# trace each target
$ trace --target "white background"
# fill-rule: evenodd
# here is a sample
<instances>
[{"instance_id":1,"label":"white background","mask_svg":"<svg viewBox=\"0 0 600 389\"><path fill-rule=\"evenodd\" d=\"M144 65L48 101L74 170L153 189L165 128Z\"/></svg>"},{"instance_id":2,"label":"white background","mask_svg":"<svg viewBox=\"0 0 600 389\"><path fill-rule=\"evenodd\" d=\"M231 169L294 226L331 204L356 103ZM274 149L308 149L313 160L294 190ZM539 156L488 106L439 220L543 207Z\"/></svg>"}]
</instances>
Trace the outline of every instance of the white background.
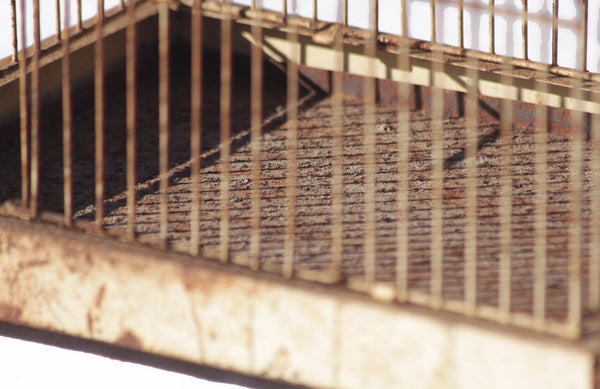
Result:
<instances>
[{"instance_id":1,"label":"white background","mask_svg":"<svg viewBox=\"0 0 600 389\"><path fill-rule=\"evenodd\" d=\"M0 383L3 388L103 388L111 387L150 388L176 387L181 388L230 389L239 387L233 385L217 384L197 378L140 365L113 360L99 356L0 336ZM560 0L558 64L567 67L579 67L581 13L579 0ZM521 0L496 0L496 53L521 57ZM551 32L552 0L529 0L529 58L536 61L550 62ZM487 0L464 0L465 47L488 51L488 25ZM600 0L589 0L588 53L588 70L600 73ZM429 0L408 0L409 26L409 35L416 39L430 40ZM437 4L437 19L438 41L451 45L457 45L457 8L453 1ZM400 34L400 0L380 0L379 29L383 32ZM8 0L0 0L0 58L11 55L10 9ZM349 25L369 28L370 1L349 0ZM42 39L55 34L55 0L40 0ZM316 14L320 20L340 22L342 17L341 0L319 0ZM313 16L312 0L287 0L289 12L308 17ZM32 0L26 0L27 28L27 44L32 43ZM95 16L96 0L83 0L82 14L84 19ZM263 0L258 3L271 10L282 10L282 0ZM105 0L107 9L117 5L119 0ZM75 19L75 1L71 1L71 25ZM251 0L234 0L238 3L249 5Z\"/></svg>"}]
</instances>

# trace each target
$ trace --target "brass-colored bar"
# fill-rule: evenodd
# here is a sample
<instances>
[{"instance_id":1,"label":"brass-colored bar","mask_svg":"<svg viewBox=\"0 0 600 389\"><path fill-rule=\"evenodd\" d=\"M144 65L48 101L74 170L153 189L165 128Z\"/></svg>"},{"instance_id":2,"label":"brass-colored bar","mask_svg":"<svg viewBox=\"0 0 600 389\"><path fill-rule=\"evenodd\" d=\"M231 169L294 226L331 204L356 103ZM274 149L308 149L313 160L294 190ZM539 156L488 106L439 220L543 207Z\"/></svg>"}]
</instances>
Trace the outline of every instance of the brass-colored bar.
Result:
<instances>
[{"instance_id":1,"label":"brass-colored bar","mask_svg":"<svg viewBox=\"0 0 600 389\"><path fill-rule=\"evenodd\" d=\"M126 48L126 124L127 138L126 142L127 156L127 233L129 239L135 240L136 204L136 98L136 41L135 0L128 0L127 7Z\"/></svg>"},{"instance_id":2,"label":"brass-colored bar","mask_svg":"<svg viewBox=\"0 0 600 389\"><path fill-rule=\"evenodd\" d=\"M539 327L545 321L546 301L547 244L547 186L548 176L547 172L548 160L548 135L549 130L548 121L548 107L542 104L537 104L536 109L535 158L536 173L535 174L535 216L534 232L535 239L534 246L534 276L533 299L533 312ZM543 95L547 90L547 85L543 82L538 82L537 88Z\"/></svg>"},{"instance_id":3,"label":"brass-colored bar","mask_svg":"<svg viewBox=\"0 0 600 389\"><path fill-rule=\"evenodd\" d=\"M61 25L61 0L56 0L55 3L55 8L56 16L55 20L56 26L56 36L57 40L61 40L62 38ZM66 1L65 4L65 14L67 14L69 9L66 5L67 3ZM65 25L67 29L68 29L68 25Z\"/></svg>"},{"instance_id":4,"label":"brass-colored bar","mask_svg":"<svg viewBox=\"0 0 600 389\"><path fill-rule=\"evenodd\" d=\"M580 38L581 44L580 54L581 70L585 72L587 69L588 40L588 0L581 0L582 4L581 5L582 16L581 17L581 34Z\"/></svg>"},{"instance_id":5,"label":"brass-colored bar","mask_svg":"<svg viewBox=\"0 0 600 389\"><path fill-rule=\"evenodd\" d=\"M62 93L63 127L63 192L64 214L64 222L65 226L70 227L72 223L72 127L71 85L70 71L70 33L67 27L62 40L62 48L63 52L62 61ZM69 26L69 12L64 12L64 25ZM63 0L66 8L69 9L70 0Z\"/></svg>"},{"instance_id":6,"label":"brass-colored bar","mask_svg":"<svg viewBox=\"0 0 600 389\"><path fill-rule=\"evenodd\" d=\"M344 73L340 70L344 68L343 46L343 33L340 29L335 37L334 46L336 66L337 71L332 73L332 86L333 90L332 105L333 134L332 153L332 229L331 234L332 272L336 277L341 278L343 261L343 201L344 191L343 168L344 151L343 146L343 138L344 120L343 103L344 97L343 82Z\"/></svg>"},{"instance_id":7,"label":"brass-colored bar","mask_svg":"<svg viewBox=\"0 0 600 389\"><path fill-rule=\"evenodd\" d=\"M342 11L343 13L342 18L342 22L343 26L348 26L348 0L343 0L343 2L342 7L343 7ZM405 1L407 0L403 0Z\"/></svg>"},{"instance_id":8,"label":"brass-colored bar","mask_svg":"<svg viewBox=\"0 0 600 389\"><path fill-rule=\"evenodd\" d=\"M191 165L191 190L192 198L191 202L190 241L190 253L193 255L198 255L200 246L200 178L201 160L202 130L202 44L203 37L202 32L202 11L201 0L194 0L192 7L191 24L191 113L191 137L190 141Z\"/></svg>"},{"instance_id":9,"label":"brass-colored bar","mask_svg":"<svg viewBox=\"0 0 600 389\"><path fill-rule=\"evenodd\" d=\"M522 0L522 55L523 59L528 59L528 0Z\"/></svg>"},{"instance_id":10,"label":"brass-colored bar","mask_svg":"<svg viewBox=\"0 0 600 389\"><path fill-rule=\"evenodd\" d=\"M365 206L364 213L365 235L364 240L365 262L365 281L368 283L374 283L376 278L376 128L376 80L371 77L365 78L364 106L365 138L364 142L365 164ZM365 44L365 55L369 58L375 58L376 53L377 19L377 1L373 0L371 12L371 29ZM374 61L368 61L371 68L370 74L373 74Z\"/></svg>"},{"instance_id":11,"label":"brass-colored bar","mask_svg":"<svg viewBox=\"0 0 600 389\"><path fill-rule=\"evenodd\" d=\"M464 0L458 0L458 47L460 48L464 48Z\"/></svg>"},{"instance_id":12,"label":"brass-colored bar","mask_svg":"<svg viewBox=\"0 0 600 389\"><path fill-rule=\"evenodd\" d=\"M283 273L284 277L289 278L293 277L295 264L294 261L295 257L296 219L297 184L297 172L298 164L297 160L298 150L298 97L299 93L298 80L298 69L297 65L299 58L297 51L293 51L287 61L287 154L286 159L287 169L286 182L287 202L284 249L284 260ZM287 32L287 39L295 46L298 41L298 36L297 25Z\"/></svg>"},{"instance_id":13,"label":"brass-colored bar","mask_svg":"<svg viewBox=\"0 0 600 389\"><path fill-rule=\"evenodd\" d=\"M160 186L160 229L159 234L160 244L162 248L166 248L168 244L168 208L169 152L169 9L167 0L161 0L158 6L159 38L159 164Z\"/></svg>"},{"instance_id":14,"label":"brass-colored bar","mask_svg":"<svg viewBox=\"0 0 600 389\"><path fill-rule=\"evenodd\" d=\"M20 76L19 77L19 94L20 116L20 145L21 167L21 202L24 207L29 207L29 186L30 182L29 169L29 133L27 79L26 48L26 18L22 18L20 29L20 37L21 45L19 65ZM25 15L25 0L20 0L20 11L21 15Z\"/></svg>"},{"instance_id":15,"label":"brass-colored bar","mask_svg":"<svg viewBox=\"0 0 600 389\"><path fill-rule=\"evenodd\" d=\"M409 195L409 181L410 167L409 163L410 149L409 147L411 138L409 105L410 93L409 83L398 83L398 116L397 120L398 124L397 134L398 152L398 188L397 207L398 217L396 229L396 281L398 293L398 300L402 302L407 301L408 297L408 277L409 267L408 263L409 243L409 224L410 218ZM398 56L398 65L400 69L409 69L409 58L407 54L409 49L408 39L404 39L400 41L401 50ZM402 16L403 22L407 14L403 11Z\"/></svg>"},{"instance_id":16,"label":"brass-colored bar","mask_svg":"<svg viewBox=\"0 0 600 389\"><path fill-rule=\"evenodd\" d=\"M317 17L317 6L318 0L313 0L312 2L313 6L312 11L312 15L311 20L312 18L312 23L313 27L316 27Z\"/></svg>"},{"instance_id":17,"label":"brass-colored bar","mask_svg":"<svg viewBox=\"0 0 600 389\"><path fill-rule=\"evenodd\" d=\"M430 281L431 297L431 305L435 308L440 308L442 303L443 269L443 196L444 167L443 150L444 145L443 108L443 90L439 88L432 88L432 103L431 126L432 135L431 158L432 171L431 176L431 243L430 247L431 263L431 277ZM434 53L434 59L431 64L431 76L442 73L444 69L441 53Z\"/></svg>"},{"instance_id":18,"label":"brass-colored bar","mask_svg":"<svg viewBox=\"0 0 600 389\"><path fill-rule=\"evenodd\" d=\"M583 219L582 208L584 143L583 112L571 111L573 130L572 137L569 143L569 155L571 163L571 176L569 182L570 196L568 250L568 321L573 331L573 336L577 337L581 334L582 306L581 261L582 253L582 223ZM570 94L574 98L581 98L581 80L573 80L573 87Z\"/></svg>"},{"instance_id":19,"label":"brass-colored bar","mask_svg":"<svg viewBox=\"0 0 600 389\"><path fill-rule=\"evenodd\" d=\"M230 223L229 198L231 131L231 107L232 75L232 24L230 8L230 3L224 2L225 16L221 21L221 53L220 118L220 136L221 158L220 193L220 206L221 210L220 227L220 259L223 263L229 261L229 227Z\"/></svg>"},{"instance_id":20,"label":"brass-colored bar","mask_svg":"<svg viewBox=\"0 0 600 389\"><path fill-rule=\"evenodd\" d=\"M466 74L469 84L466 96L466 107L465 156L466 173L465 182L465 225L464 229L465 239L464 257L465 263L465 306L467 315L474 315L477 302L477 225L478 177L477 156L478 134L478 97L477 93L478 77L478 71L476 68L476 61L471 60L473 66L469 66Z\"/></svg>"},{"instance_id":21,"label":"brass-colored bar","mask_svg":"<svg viewBox=\"0 0 600 389\"><path fill-rule=\"evenodd\" d=\"M250 267L254 270L258 270L260 266L260 243L261 235L260 231L261 209L260 205L261 199L260 183L261 161L261 135L262 113L262 103L263 95L262 91L263 77L263 60L261 47L258 45L262 43L262 28L259 23L254 23L251 27L251 32L254 39L257 44L252 45L251 52L251 132L250 136L251 156L251 200L250 243ZM259 15L260 20L260 11L258 11Z\"/></svg>"},{"instance_id":22,"label":"brass-colored bar","mask_svg":"<svg viewBox=\"0 0 600 389\"><path fill-rule=\"evenodd\" d=\"M76 0L76 16L77 14L76 27L78 32L82 31L82 0ZM65 28L69 28L68 24ZM66 9L69 10L69 8Z\"/></svg>"},{"instance_id":23,"label":"brass-colored bar","mask_svg":"<svg viewBox=\"0 0 600 389\"><path fill-rule=\"evenodd\" d=\"M40 121L39 117L40 111L39 106L40 102L39 91L39 60L41 43L40 36L40 17L39 0L33 0L33 25L34 41L32 59L31 84L31 153L31 199L30 208L31 212L34 216L38 216L39 206L39 126Z\"/></svg>"},{"instance_id":24,"label":"brass-colored bar","mask_svg":"<svg viewBox=\"0 0 600 389\"><path fill-rule=\"evenodd\" d=\"M511 279L512 257L511 249L512 235L512 198L513 176L512 158L513 152L512 142L513 130L513 101L504 98L501 102L500 128L501 160L500 165L498 211L500 228L499 233L499 243L500 249L499 256L498 305L500 317L503 322L508 322L511 314ZM505 57L503 66L506 71L501 74L501 82L508 87L512 87L513 79L509 74L513 71L512 59Z\"/></svg>"},{"instance_id":25,"label":"brass-colored bar","mask_svg":"<svg viewBox=\"0 0 600 389\"><path fill-rule=\"evenodd\" d=\"M430 41L434 43L437 42L436 29L436 0L430 0L430 31L431 37Z\"/></svg>"},{"instance_id":26,"label":"brass-colored bar","mask_svg":"<svg viewBox=\"0 0 600 389\"><path fill-rule=\"evenodd\" d=\"M408 0L401 0L401 33L404 38L408 39Z\"/></svg>"},{"instance_id":27,"label":"brass-colored bar","mask_svg":"<svg viewBox=\"0 0 600 389\"><path fill-rule=\"evenodd\" d=\"M488 6L489 22L489 52L491 53L495 53L495 0L489 0Z\"/></svg>"},{"instance_id":28,"label":"brass-colored bar","mask_svg":"<svg viewBox=\"0 0 600 389\"><path fill-rule=\"evenodd\" d=\"M552 15L552 30L551 57L551 65L557 65L558 47L558 18L559 0L553 0Z\"/></svg>"},{"instance_id":29,"label":"brass-colored bar","mask_svg":"<svg viewBox=\"0 0 600 389\"><path fill-rule=\"evenodd\" d=\"M104 213L104 42L103 37L104 15L104 0L98 0L97 5L97 21L95 27L95 34L96 38L95 43L94 71L95 109L95 205L96 209L95 220L98 228L101 229L103 225Z\"/></svg>"},{"instance_id":30,"label":"brass-colored bar","mask_svg":"<svg viewBox=\"0 0 600 389\"><path fill-rule=\"evenodd\" d=\"M284 20L285 21L287 21L288 15L288 7L287 0L282 0L282 12Z\"/></svg>"},{"instance_id":31,"label":"brass-colored bar","mask_svg":"<svg viewBox=\"0 0 600 389\"><path fill-rule=\"evenodd\" d=\"M19 54L18 45L18 38L17 23L16 0L10 0L11 16L11 21L12 55L12 61L17 63Z\"/></svg>"}]
</instances>

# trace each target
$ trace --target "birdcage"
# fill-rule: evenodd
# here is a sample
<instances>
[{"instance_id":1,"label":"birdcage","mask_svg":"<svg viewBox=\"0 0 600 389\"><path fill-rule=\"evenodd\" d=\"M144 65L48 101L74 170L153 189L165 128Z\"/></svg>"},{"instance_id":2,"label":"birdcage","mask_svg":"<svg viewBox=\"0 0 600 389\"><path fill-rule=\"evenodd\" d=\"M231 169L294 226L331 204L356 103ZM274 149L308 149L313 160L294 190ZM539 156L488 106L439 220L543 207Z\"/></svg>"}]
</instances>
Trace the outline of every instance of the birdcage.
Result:
<instances>
[{"instance_id":1,"label":"birdcage","mask_svg":"<svg viewBox=\"0 0 600 389\"><path fill-rule=\"evenodd\" d=\"M201 1L197 0L55 1L46 13L39 10L50 2L11 0L4 16L12 38L12 55L0 62L0 117L2 184L0 191L0 319L285 383L317 387L462 387L494 382L499 386L596 388L600 297L600 125L598 16L591 0L505 3L490 1Z\"/></svg>"}]
</instances>

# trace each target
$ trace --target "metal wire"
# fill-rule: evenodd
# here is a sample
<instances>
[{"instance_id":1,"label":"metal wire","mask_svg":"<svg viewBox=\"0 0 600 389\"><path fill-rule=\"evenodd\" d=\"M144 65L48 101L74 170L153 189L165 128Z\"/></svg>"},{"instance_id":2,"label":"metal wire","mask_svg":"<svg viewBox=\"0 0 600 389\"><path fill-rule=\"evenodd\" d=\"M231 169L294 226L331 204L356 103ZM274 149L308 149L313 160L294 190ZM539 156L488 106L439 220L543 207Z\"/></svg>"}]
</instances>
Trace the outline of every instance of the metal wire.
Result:
<instances>
[{"instance_id":1,"label":"metal wire","mask_svg":"<svg viewBox=\"0 0 600 389\"><path fill-rule=\"evenodd\" d=\"M190 254L195 255L199 254L200 242L200 181L202 134L202 45L203 38L202 29L202 8L200 0L194 0L192 7L191 44L191 127L190 152L191 154L191 217L190 227L191 231L190 242Z\"/></svg>"},{"instance_id":2,"label":"metal wire","mask_svg":"<svg viewBox=\"0 0 600 389\"><path fill-rule=\"evenodd\" d=\"M251 188L250 255L250 267L254 270L258 270L260 263L260 242L261 236L260 231L261 209L260 205L261 199L260 183L261 161L261 149L262 102L263 96L262 90L263 78L263 64L262 51L260 45L262 42L262 28L259 23L253 23L251 27L251 32L256 44L252 45L251 52L251 132L250 136L251 158ZM258 10L258 17L260 21L261 12Z\"/></svg>"},{"instance_id":3,"label":"metal wire","mask_svg":"<svg viewBox=\"0 0 600 389\"><path fill-rule=\"evenodd\" d=\"M162 0L159 4L159 12L158 16L159 28L159 164L160 186L160 244L162 248L168 247L168 204L169 172L169 64L169 9L167 0Z\"/></svg>"},{"instance_id":4,"label":"metal wire","mask_svg":"<svg viewBox=\"0 0 600 389\"><path fill-rule=\"evenodd\" d=\"M230 8L230 4L226 1L224 5L225 16L221 21L221 73L220 108L220 125L221 165L220 188L221 215L220 224L220 259L223 263L229 261L229 227L230 223L229 200L230 162L231 147L230 143L231 135L231 110L232 60L232 24Z\"/></svg>"},{"instance_id":5,"label":"metal wire","mask_svg":"<svg viewBox=\"0 0 600 389\"><path fill-rule=\"evenodd\" d=\"M20 146L21 168L21 202L24 207L29 207L29 186L30 182L29 167L29 127L27 81L26 26L26 18L22 18L20 32L20 36L21 46L19 64L19 98L20 120ZM21 15L26 15L25 0L20 0L20 11Z\"/></svg>"},{"instance_id":6,"label":"metal wire","mask_svg":"<svg viewBox=\"0 0 600 389\"><path fill-rule=\"evenodd\" d=\"M37 216L39 211L39 132L40 122L39 115L40 111L39 80L39 66L40 48L41 44L40 39L40 19L39 0L33 0L33 27L34 41L32 59L31 84L31 99L30 103L31 115L31 173L30 177L31 181L31 197L30 210L33 216Z\"/></svg>"},{"instance_id":7,"label":"metal wire","mask_svg":"<svg viewBox=\"0 0 600 389\"><path fill-rule=\"evenodd\" d=\"M95 221L98 228L102 228L104 217L104 41L103 37L104 15L104 0L97 0L97 21L95 27L95 36L94 79L95 101L95 208L96 206Z\"/></svg>"},{"instance_id":8,"label":"metal wire","mask_svg":"<svg viewBox=\"0 0 600 389\"><path fill-rule=\"evenodd\" d=\"M70 43L70 33L67 27L62 40L62 48L63 52L62 61L62 91L63 123L63 179L64 223L68 228L72 223L72 144L72 117L71 94ZM64 22L65 26L69 26L69 12L64 12ZM69 9L70 0L64 0L65 8Z\"/></svg>"},{"instance_id":9,"label":"metal wire","mask_svg":"<svg viewBox=\"0 0 600 389\"><path fill-rule=\"evenodd\" d=\"M129 0L127 4L126 51L126 117L127 139L126 141L127 155L127 234L129 239L135 240L136 198L136 126L136 30L135 7L135 0Z\"/></svg>"}]
</instances>

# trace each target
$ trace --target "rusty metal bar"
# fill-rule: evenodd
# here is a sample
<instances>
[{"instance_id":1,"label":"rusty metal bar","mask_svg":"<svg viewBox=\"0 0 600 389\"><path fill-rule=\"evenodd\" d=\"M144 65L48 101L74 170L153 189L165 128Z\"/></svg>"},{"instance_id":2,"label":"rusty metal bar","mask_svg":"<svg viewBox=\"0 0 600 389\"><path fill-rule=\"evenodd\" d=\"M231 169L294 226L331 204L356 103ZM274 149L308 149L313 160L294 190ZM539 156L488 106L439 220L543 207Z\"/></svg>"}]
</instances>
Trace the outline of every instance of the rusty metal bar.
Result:
<instances>
[{"instance_id":1,"label":"rusty metal bar","mask_svg":"<svg viewBox=\"0 0 600 389\"><path fill-rule=\"evenodd\" d=\"M495 0L489 0L488 6L489 22L489 52L491 53L495 53Z\"/></svg>"},{"instance_id":2,"label":"rusty metal bar","mask_svg":"<svg viewBox=\"0 0 600 389\"><path fill-rule=\"evenodd\" d=\"M376 101L375 78L369 77L365 79L364 111L365 131L364 149L365 155L365 228L364 246L365 256L365 281L372 284L376 278L376 167L376 133L375 129L376 123L376 116L375 107ZM371 15L371 25L365 45L365 55L369 58L375 58L376 52L376 43L378 14L377 9L377 0L372 0ZM368 61L371 68L369 73L373 74L374 61Z\"/></svg>"},{"instance_id":3,"label":"rusty metal bar","mask_svg":"<svg viewBox=\"0 0 600 389\"><path fill-rule=\"evenodd\" d=\"M61 40L62 38L61 23L61 0L56 0L55 3L55 8L56 16L55 20L56 26L56 36L57 40ZM65 8L65 14L68 13L69 9L66 5ZM68 29L68 25L66 25L67 30ZM65 4L67 4L66 1Z\"/></svg>"},{"instance_id":4,"label":"rusty metal bar","mask_svg":"<svg viewBox=\"0 0 600 389\"><path fill-rule=\"evenodd\" d=\"M332 254L332 271L335 276L341 277L342 273L343 253L343 201L344 195L343 162L344 155L343 142L344 116L343 99L344 101L343 71L344 67L343 44L343 34L341 30L336 33L334 44L335 60L336 62L335 67L338 71L333 72L332 89L333 98L332 99L333 140L332 151L332 230L331 234Z\"/></svg>"},{"instance_id":5,"label":"rusty metal bar","mask_svg":"<svg viewBox=\"0 0 600 389\"><path fill-rule=\"evenodd\" d=\"M229 227L230 223L229 200L230 162L231 146L230 142L231 134L231 102L232 80L232 24L230 8L230 3L224 2L225 17L221 21L221 37L220 106L220 131L221 163L220 188L221 215L220 224L220 259L223 263L229 261Z\"/></svg>"},{"instance_id":6,"label":"rusty metal bar","mask_svg":"<svg viewBox=\"0 0 600 389\"><path fill-rule=\"evenodd\" d=\"M62 40L62 48L63 52L62 61L62 92L63 126L63 190L64 212L64 223L68 228L72 223L72 162L72 121L70 59L70 33L67 27ZM69 26L69 12L64 12L64 25ZM70 0L64 0L65 7L68 11Z\"/></svg>"},{"instance_id":7,"label":"rusty metal bar","mask_svg":"<svg viewBox=\"0 0 600 389\"><path fill-rule=\"evenodd\" d=\"M397 297L399 301L403 302L408 299L408 276L409 268L408 264L409 252L409 218L410 214L409 199L409 172L410 141L411 137L409 104L410 94L410 89L408 83L398 83L398 115L397 119L398 167L398 195L397 199L398 217L396 229L396 283L398 296ZM407 55L409 48L408 39L400 40L400 52L398 55L398 67L401 69L409 69L409 56ZM406 13L403 9L401 17L404 25Z\"/></svg>"},{"instance_id":8,"label":"rusty metal bar","mask_svg":"<svg viewBox=\"0 0 600 389\"><path fill-rule=\"evenodd\" d=\"M571 163L571 168L569 184L570 201L569 216L568 265L568 322L571 326L573 336L578 338L581 332L582 308L581 259L582 255L582 223L583 219L582 210L583 177L584 141L585 137L583 127L583 112L570 111L573 129L572 137L569 142L569 156ZM581 80L573 80L573 87L570 94L574 98L581 98Z\"/></svg>"},{"instance_id":9,"label":"rusty metal bar","mask_svg":"<svg viewBox=\"0 0 600 389\"><path fill-rule=\"evenodd\" d=\"M19 95L20 117L20 146L21 168L21 202L24 207L29 207L29 186L30 182L29 169L29 133L28 112L27 81L27 67L26 60L27 56L26 51L26 18L22 18L21 22L20 31L21 50L20 51L19 70L20 74L19 79ZM25 0L20 0L20 11L21 15L26 15Z\"/></svg>"},{"instance_id":10,"label":"rusty metal bar","mask_svg":"<svg viewBox=\"0 0 600 389\"><path fill-rule=\"evenodd\" d=\"M16 0L10 0L11 16L11 22L12 56L12 62L18 62L18 56L19 52L18 47L18 40L17 23Z\"/></svg>"},{"instance_id":11,"label":"rusty metal bar","mask_svg":"<svg viewBox=\"0 0 600 389\"><path fill-rule=\"evenodd\" d=\"M348 26L348 0L343 0L343 2L342 7L343 7L342 11L343 13L342 18L342 22L343 26ZM405 1L407 0L402 0Z\"/></svg>"},{"instance_id":12,"label":"rusty metal bar","mask_svg":"<svg viewBox=\"0 0 600 389\"><path fill-rule=\"evenodd\" d=\"M433 87L432 92L431 128L432 134L431 159L431 234L430 256L431 276L430 282L431 298L431 306L440 309L442 302L443 268L443 203L444 169L443 149L444 145L443 108L444 95L442 89ZM431 76L432 78L444 71L444 66L441 56L444 54L435 52L431 66Z\"/></svg>"},{"instance_id":13,"label":"rusty metal bar","mask_svg":"<svg viewBox=\"0 0 600 389\"><path fill-rule=\"evenodd\" d=\"M76 26L78 32L82 31L82 0L76 0L76 13L77 17ZM69 28L68 24L65 28ZM67 7L68 12L70 11L69 7L68 9Z\"/></svg>"},{"instance_id":14,"label":"rusty metal bar","mask_svg":"<svg viewBox=\"0 0 600 389\"><path fill-rule=\"evenodd\" d=\"M458 47L460 48L464 48L464 0L458 0L458 27L457 25L458 33Z\"/></svg>"},{"instance_id":15,"label":"rusty metal bar","mask_svg":"<svg viewBox=\"0 0 600 389\"><path fill-rule=\"evenodd\" d=\"M251 132L250 136L251 158L251 193L250 238L250 267L254 270L258 270L260 266L260 248L261 230L260 232L261 209L260 205L261 199L260 183L261 161L261 133L262 113L263 109L262 104L263 95L262 91L263 77L263 65L262 50L260 46L262 43L262 26L258 23L253 23L251 27L251 32L255 42L251 49ZM258 9L258 18L261 19L261 11ZM253 0L253 4L257 1Z\"/></svg>"},{"instance_id":16,"label":"rusty metal bar","mask_svg":"<svg viewBox=\"0 0 600 389\"><path fill-rule=\"evenodd\" d=\"M522 55L523 59L528 59L528 0L522 0Z\"/></svg>"},{"instance_id":17,"label":"rusty metal bar","mask_svg":"<svg viewBox=\"0 0 600 389\"><path fill-rule=\"evenodd\" d=\"M312 18L311 16L313 26L316 26L317 18L317 6L318 0L313 0L312 3L313 6L312 11Z\"/></svg>"},{"instance_id":18,"label":"rusty metal bar","mask_svg":"<svg viewBox=\"0 0 600 389\"><path fill-rule=\"evenodd\" d=\"M136 198L136 113L136 41L135 0L129 0L127 4L126 51L126 118L127 138L126 142L127 154L127 233L129 239L135 240Z\"/></svg>"},{"instance_id":19,"label":"rusty metal bar","mask_svg":"<svg viewBox=\"0 0 600 389\"><path fill-rule=\"evenodd\" d=\"M98 228L101 229L103 225L104 213L104 42L103 37L104 15L104 0L97 0L97 21L95 27L95 34L96 38L95 43L94 72L95 108L95 205L96 209L95 220Z\"/></svg>"},{"instance_id":20,"label":"rusty metal bar","mask_svg":"<svg viewBox=\"0 0 600 389\"><path fill-rule=\"evenodd\" d=\"M34 39L32 60L31 83L31 168L31 199L30 208L31 212L34 216L38 216L39 206L39 122L40 106L39 87L39 62L41 42L40 37L40 17L39 0L33 0L33 27Z\"/></svg>"},{"instance_id":21,"label":"rusty metal bar","mask_svg":"<svg viewBox=\"0 0 600 389\"><path fill-rule=\"evenodd\" d=\"M581 0L582 3L581 6L582 15L581 20L581 35L580 40L582 45L580 51L581 70L585 72L587 69L587 63L588 41L588 0Z\"/></svg>"},{"instance_id":22,"label":"rusty metal bar","mask_svg":"<svg viewBox=\"0 0 600 389\"><path fill-rule=\"evenodd\" d=\"M290 279L294 273L294 268L296 216L297 184L297 172L298 164L297 160L298 150L298 97L299 93L298 82L298 53L295 49L287 60L287 141L287 153L286 160L287 168L286 181L287 203L286 221L285 230L283 276ZM293 26L287 33L287 38L294 46L298 41L298 35L297 26Z\"/></svg>"},{"instance_id":23,"label":"rusty metal bar","mask_svg":"<svg viewBox=\"0 0 600 389\"><path fill-rule=\"evenodd\" d=\"M548 156L548 107L541 103L536 106L535 163L536 168L535 177L535 215L534 234L535 238L534 247L534 276L533 299L533 314L540 328L545 319L546 297L547 248L547 188L548 176L547 172ZM547 90L547 85L543 82L539 82L537 88L543 95Z\"/></svg>"},{"instance_id":24,"label":"rusty metal bar","mask_svg":"<svg viewBox=\"0 0 600 389\"><path fill-rule=\"evenodd\" d=\"M506 99L501 100L500 132L501 156L499 182L498 216L500 225L499 232L499 244L500 248L499 257L498 301L499 315L499 320L504 323L508 322L511 314L511 299L512 237L512 203L513 169L512 165L513 153L512 139L513 135L513 101ZM513 83L513 79L510 75L514 69L512 59L506 56L503 65L505 71L501 75L501 83L510 88Z\"/></svg>"},{"instance_id":25,"label":"rusty metal bar","mask_svg":"<svg viewBox=\"0 0 600 389\"><path fill-rule=\"evenodd\" d=\"M551 65L557 65L558 45L558 18L559 0L553 0L552 15L552 30L551 57Z\"/></svg>"},{"instance_id":26,"label":"rusty metal bar","mask_svg":"<svg viewBox=\"0 0 600 389\"><path fill-rule=\"evenodd\" d=\"M161 247L166 248L168 245L168 209L169 165L169 9L167 0L163 0L158 4L159 40L159 164L160 186L160 230L159 237Z\"/></svg>"},{"instance_id":27,"label":"rusty metal bar","mask_svg":"<svg viewBox=\"0 0 600 389\"><path fill-rule=\"evenodd\" d=\"M190 151L191 157L191 196L190 245L190 254L195 255L199 255L200 241L200 181L202 134L202 43L203 39L202 30L202 11L201 0L194 0L192 7L191 24L191 111L190 115L191 119Z\"/></svg>"},{"instance_id":28,"label":"rusty metal bar","mask_svg":"<svg viewBox=\"0 0 600 389\"><path fill-rule=\"evenodd\" d=\"M477 201L478 176L477 157L478 133L478 97L477 93L478 77L478 71L476 67L476 61L471 60L471 66L468 67L466 76L469 81L468 88L466 95L465 136L465 163L466 167L465 188L465 225L464 229L465 239L464 255L465 259L465 303L466 314L473 315L475 312L477 301ZM441 104L441 101L434 104Z\"/></svg>"},{"instance_id":29,"label":"rusty metal bar","mask_svg":"<svg viewBox=\"0 0 600 389\"><path fill-rule=\"evenodd\" d=\"M430 0L430 31L431 37L430 41L434 43L437 42L436 29L436 0Z\"/></svg>"}]
</instances>

